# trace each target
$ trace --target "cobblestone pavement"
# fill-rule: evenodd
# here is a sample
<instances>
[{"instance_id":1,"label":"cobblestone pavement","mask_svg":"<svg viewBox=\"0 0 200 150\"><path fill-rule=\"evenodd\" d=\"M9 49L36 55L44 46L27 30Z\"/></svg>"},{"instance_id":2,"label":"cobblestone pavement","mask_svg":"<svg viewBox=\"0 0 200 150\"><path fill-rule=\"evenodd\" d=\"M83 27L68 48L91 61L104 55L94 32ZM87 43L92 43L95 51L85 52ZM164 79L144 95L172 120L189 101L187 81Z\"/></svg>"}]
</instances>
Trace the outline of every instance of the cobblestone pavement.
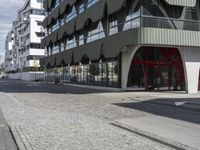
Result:
<instances>
[{"instance_id":1,"label":"cobblestone pavement","mask_svg":"<svg viewBox=\"0 0 200 150\"><path fill-rule=\"evenodd\" d=\"M39 83L35 83L20 81L14 81L0 80L0 105L7 119L11 125L16 130L24 145L25 149L36 150L135 150L133 149L140 150L162 150L173 149L160 143L116 127L111 124L115 119L131 118L135 118L143 116L153 115L138 109L132 109L118 106L119 104L126 103L134 103L146 101L148 99L154 99L158 95L155 93L115 93L71 87L57 86ZM174 110L172 107L168 109L172 114ZM167 93L162 95L166 98ZM163 109L159 105L158 109ZM179 112L186 111L180 109ZM177 97L182 95L184 94L178 94Z\"/></svg>"}]
</instances>

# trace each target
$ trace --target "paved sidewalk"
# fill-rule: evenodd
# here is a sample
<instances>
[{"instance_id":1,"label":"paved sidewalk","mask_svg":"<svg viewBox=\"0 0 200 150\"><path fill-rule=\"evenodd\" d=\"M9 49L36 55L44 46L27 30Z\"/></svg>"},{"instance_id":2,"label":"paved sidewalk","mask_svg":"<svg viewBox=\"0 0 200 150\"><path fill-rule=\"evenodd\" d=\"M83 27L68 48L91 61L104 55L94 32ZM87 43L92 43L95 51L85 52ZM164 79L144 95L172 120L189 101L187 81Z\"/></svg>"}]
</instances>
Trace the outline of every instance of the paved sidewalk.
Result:
<instances>
[{"instance_id":1,"label":"paved sidewalk","mask_svg":"<svg viewBox=\"0 0 200 150\"><path fill-rule=\"evenodd\" d=\"M200 149L199 138L200 140L200 119L199 114L200 94L193 95L189 95L182 93L135 92L111 92L68 86L57 86L49 84L12 80L0 80L0 106L11 129L20 150L24 147L24 150L114 150L184 150L189 150ZM116 122L121 125L115 125ZM135 132L131 129L135 129Z\"/></svg>"},{"instance_id":2,"label":"paved sidewalk","mask_svg":"<svg viewBox=\"0 0 200 150\"><path fill-rule=\"evenodd\" d=\"M139 134L145 135L151 138L162 141L163 142L177 147L181 149L194 150L200 149L200 145L199 141L200 137L200 125L196 124L168 118L164 117L156 116L152 115L152 116L129 119L131 118L117 120L114 124L126 129L130 130Z\"/></svg>"},{"instance_id":3,"label":"paved sidewalk","mask_svg":"<svg viewBox=\"0 0 200 150\"><path fill-rule=\"evenodd\" d=\"M0 150L17 150L17 147L15 143L8 127L6 120L5 120L2 112L0 109Z\"/></svg>"}]
</instances>

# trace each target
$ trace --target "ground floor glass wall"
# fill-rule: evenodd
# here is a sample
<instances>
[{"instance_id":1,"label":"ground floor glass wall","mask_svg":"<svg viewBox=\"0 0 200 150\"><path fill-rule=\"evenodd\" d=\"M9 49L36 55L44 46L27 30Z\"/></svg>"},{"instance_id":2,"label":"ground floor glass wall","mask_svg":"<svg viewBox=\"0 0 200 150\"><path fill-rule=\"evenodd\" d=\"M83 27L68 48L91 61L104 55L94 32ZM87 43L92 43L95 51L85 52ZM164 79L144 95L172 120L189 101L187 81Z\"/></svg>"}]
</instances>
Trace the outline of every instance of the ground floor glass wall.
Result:
<instances>
[{"instance_id":1,"label":"ground floor glass wall","mask_svg":"<svg viewBox=\"0 0 200 150\"><path fill-rule=\"evenodd\" d=\"M147 47L143 47L138 50L133 59L131 65L128 80L128 85L126 85L130 88L133 88L137 90L185 90L185 80L184 75L183 64L181 58L181 56L178 49L174 48L163 48Z\"/></svg>"},{"instance_id":2,"label":"ground floor glass wall","mask_svg":"<svg viewBox=\"0 0 200 150\"><path fill-rule=\"evenodd\" d=\"M120 68L119 61L113 61L109 62L105 62L95 63L84 65L80 65L65 67L56 68L52 68L46 69L45 74L45 80L48 82L55 82L56 80L62 83L70 83L77 84L90 85L99 86L116 87L120 87L120 80L119 76L120 72Z\"/></svg>"}]
</instances>

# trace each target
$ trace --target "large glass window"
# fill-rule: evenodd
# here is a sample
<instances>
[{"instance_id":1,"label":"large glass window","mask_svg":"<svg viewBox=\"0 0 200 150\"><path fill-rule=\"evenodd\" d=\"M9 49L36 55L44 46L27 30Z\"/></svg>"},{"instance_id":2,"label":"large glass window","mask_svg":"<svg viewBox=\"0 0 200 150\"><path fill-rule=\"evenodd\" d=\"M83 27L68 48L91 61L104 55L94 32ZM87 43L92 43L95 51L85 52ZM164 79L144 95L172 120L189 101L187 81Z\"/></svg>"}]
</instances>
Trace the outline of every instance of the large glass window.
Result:
<instances>
[{"instance_id":1,"label":"large glass window","mask_svg":"<svg viewBox=\"0 0 200 150\"><path fill-rule=\"evenodd\" d=\"M185 83L183 65L180 54L178 49L172 48L165 48L145 47L141 47L135 55L131 64L127 86L132 88L136 90L185 90Z\"/></svg>"},{"instance_id":2,"label":"large glass window","mask_svg":"<svg viewBox=\"0 0 200 150\"><path fill-rule=\"evenodd\" d=\"M66 22L68 22L77 16L76 10L74 5L74 7L72 9L71 13L66 15Z\"/></svg>"},{"instance_id":3,"label":"large glass window","mask_svg":"<svg viewBox=\"0 0 200 150\"><path fill-rule=\"evenodd\" d=\"M105 33L104 35L103 28L101 22L97 25L99 26L94 30L90 31L88 34L87 43L94 41L98 39L102 39L101 38L105 37Z\"/></svg>"},{"instance_id":4,"label":"large glass window","mask_svg":"<svg viewBox=\"0 0 200 150\"><path fill-rule=\"evenodd\" d=\"M139 11L131 13L126 17L126 20L124 26L124 30L123 28L124 31L129 29L136 28L140 27L140 17L139 19L140 15L140 9Z\"/></svg>"},{"instance_id":5,"label":"large glass window","mask_svg":"<svg viewBox=\"0 0 200 150\"><path fill-rule=\"evenodd\" d=\"M118 61L110 61L112 62L107 62L93 63L91 64L74 66L64 67L53 69L47 69L46 74L46 81L50 82L54 82L56 78L59 79L60 82L66 83L83 84L101 86L116 87L120 87L119 78L120 70Z\"/></svg>"},{"instance_id":6,"label":"large glass window","mask_svg":"<svg viewBox=\"0 0 200 150\"><path fill-rule=\"evenodd\" d=\"M117 20L113 20L115 21L110 22L110 28L109 35L112 35L118 33L118 25Z\"/></svg>"},{"instance_id":7,"label":"large glass window","mask_svg":"<svg viewBox=\"0 0 200 150\"><path fill-rule=\"evenodd\" d=\"M59 45L54 45L52 49L52 54L55 54L60 52L59 47Z\"/></svg>"}]
</instances>

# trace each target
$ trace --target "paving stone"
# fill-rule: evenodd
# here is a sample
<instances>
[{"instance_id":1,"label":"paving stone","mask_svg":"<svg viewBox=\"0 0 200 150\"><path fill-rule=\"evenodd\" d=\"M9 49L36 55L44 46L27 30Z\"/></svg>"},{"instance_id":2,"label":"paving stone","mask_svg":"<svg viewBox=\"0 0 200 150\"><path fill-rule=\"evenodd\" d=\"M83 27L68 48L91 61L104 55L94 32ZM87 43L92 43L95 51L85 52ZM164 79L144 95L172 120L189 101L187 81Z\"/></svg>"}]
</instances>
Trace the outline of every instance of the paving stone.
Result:
<instances>
[{"instance_id":1,"label":"paving stone","mask_svg":"<svg viewBox=\"0 0 200 150\"><path fill-rule=\"evenodd\" d=\"M125 107L125 104L135 104L145 103L145 101L157 98L157 94L143 93L116 93L102 92L71 87L55 86L46 84L18 81L12 81L11 85L8 84L7 90L1 93L0 106L3 110L3 111L9 119L13 128L15 128L22 140L22 144L26 144L28 150L92 150L137 150L168 150L172 148L130 132L122 130L110 124L115 120L126 118L137 118L150 115L150 113L138 109L134 109L129 107ZM169 107L167 110L166 114L182 113L186 110L175 110ZM161 106L155 107L159 111L164 110ZM148 103L144 108L147 108L153 105Z\"/></svg>"}]
</instances>

